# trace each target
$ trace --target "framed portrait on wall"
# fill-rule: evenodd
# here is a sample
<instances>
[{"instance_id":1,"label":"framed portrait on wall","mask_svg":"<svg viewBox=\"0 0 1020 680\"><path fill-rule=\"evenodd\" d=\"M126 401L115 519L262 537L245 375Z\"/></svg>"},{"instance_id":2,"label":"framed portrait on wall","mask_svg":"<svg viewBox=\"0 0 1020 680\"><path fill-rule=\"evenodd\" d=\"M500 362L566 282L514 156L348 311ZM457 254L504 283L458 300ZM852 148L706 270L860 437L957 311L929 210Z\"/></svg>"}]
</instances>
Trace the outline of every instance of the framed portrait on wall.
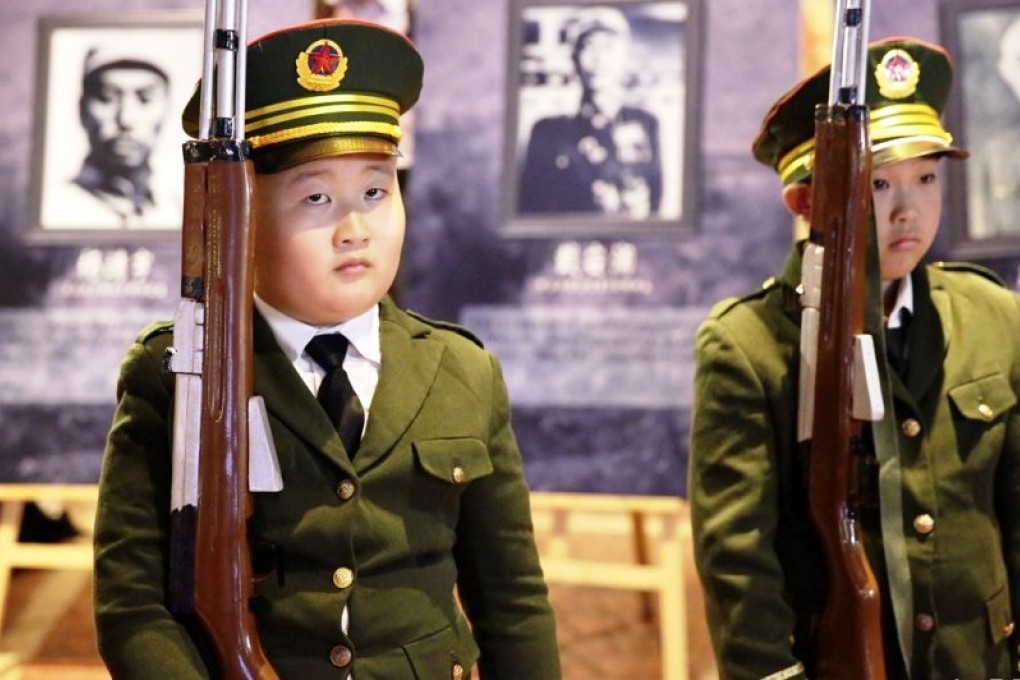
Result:
<instances>
[{"instance_id":1,"label":"framed portrait on wall","mask_svg":"<svg viewBox=\"0 0 1020 680\"><path fill-rule=\"evenodd\" d=\"M955 143L971 153L966 163L947 163L949 182L947 198L953 256L963 258L1002 257L1020 253L1020 4L1013 0L943 0L941 15L943 39L953 58L955 69L954 85L945 115L947 126L955 136Z\"/></svg>"},{"instance_id":2,"label":"framed portrait on wall","mask_svg":"<svg viewBox=\"0 0 1020 680\"><path fill-rule=\"evenodd\" d=\"M504 187L501 232L508 236L681 236L694 232L697 144L694 139L698 124L700 59L699 0L629 0L610 2L566 0L511 0L507 79L507 120L504 147Z\"/></svg>"},{"instance_id":3,"label":"framed portrait on wall","mask_svg":"<svg viewBox=\"0 0 1020 680\"><path fill-rule=\"evenodd\" d=\"M183 190L183 164L181 148L186 138L180 124L180 115L202 72L203 18L201 12L173 12L45 17L39 21L33 156L31 169L27 241L65 243L125 242L163 237L176 237L180 230Z\"/></svg>"}]
</instances>

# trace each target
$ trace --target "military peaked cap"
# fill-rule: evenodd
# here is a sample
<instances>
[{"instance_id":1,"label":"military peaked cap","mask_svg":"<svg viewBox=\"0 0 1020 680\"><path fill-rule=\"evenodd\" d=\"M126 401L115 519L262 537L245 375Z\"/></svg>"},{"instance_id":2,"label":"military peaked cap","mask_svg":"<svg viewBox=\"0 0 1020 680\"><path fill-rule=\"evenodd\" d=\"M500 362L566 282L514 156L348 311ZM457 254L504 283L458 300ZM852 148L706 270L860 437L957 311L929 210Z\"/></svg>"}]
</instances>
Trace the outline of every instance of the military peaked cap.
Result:
<instances>
[{"instance_id":1,"label":"military peaked cap","mask_svg":"<svg viewBox=\"0 0 1020 680\"><path fill-rule=\"evenodd\" d=\"M952 64L948 53L940 47L911 38L901 37L883 40L870 44L865 75L867 79L865 102L869 108L870 119L869 128L875 167L904 159L936 154L965 157L967 153L952 145L952 136L939 121L952 84ZM814 155L814 114L816 105L826 103L829 95L830 67L826 66L815 74L801 82L777 101L765 117L752 148L755 158L778 172L785 186L811 177Z\"/></svg>"},{"instance_id":2,"label":"military peaked cap","mask_svg":"<svg viewBox=\"0 0 1020 680\"><path fill-rule=\"evenodd\" d=\"M380 25L348 19L328 19L294 26L267 34L250 43L247 50L245 134L252 147L253 158L258 172L274 172L314 159L351 153L373 152L395 154L402 135L398 118L418 100L422 85L423 63L420 54L405 36ZM193 138L199 135L199 93L197 89L183 113L184 130Z\"/></svg>"}]
</instances>

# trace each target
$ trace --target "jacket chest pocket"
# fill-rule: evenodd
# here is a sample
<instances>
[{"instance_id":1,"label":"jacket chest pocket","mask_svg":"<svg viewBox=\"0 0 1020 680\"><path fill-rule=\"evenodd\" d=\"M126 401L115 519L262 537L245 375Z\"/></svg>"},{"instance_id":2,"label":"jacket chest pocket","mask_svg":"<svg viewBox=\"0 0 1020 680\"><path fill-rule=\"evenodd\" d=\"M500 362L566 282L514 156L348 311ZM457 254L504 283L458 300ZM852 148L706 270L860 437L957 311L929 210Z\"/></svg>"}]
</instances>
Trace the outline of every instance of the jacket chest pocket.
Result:
<instances>
[{"instance_id":1,"label":"jacket chest pocket","mask_svg":"<svg viewBox=\"0 0 1020 680\"><path fill-rule=\"evenodd\" d=\"M962 455L974 448L984 436L988 436L996 425L1002 425L1003 415L1013 409L1017 402L1017 398L1009 383L1003 375L996 373L950 388L947 396L956 409L958 447ZM998 450L1004 428L997 427L999 442L989 442Z\"/></svg>"},{"instance_id":2,"label":"jacket chest pocket","mask_svg":"<svg viewBox=\"0 0 1020 680\"><path fill-rule=\"evenodd\" d=\"M419 468L423 473L420 486L422 493L448 509L455 509L456 501L471 482L492 474L494 469L485 444L477 438L465 437L421 440L414 442L413 449Z\"/></svg>"},{"instance_id":3,"label":"jacket chest pocket","mask_svg":"<svg viewBox=\"0 0 1020 680\"><path fill-rule=\"evenodd\" d=\"M957 386L949 390L948 396L960 413L965 418L981 422L991 422L1013 407L1017 403L1017 399L1005 377L1000 374L994 374L966 383Z\"/></svg>"}]
</instances>

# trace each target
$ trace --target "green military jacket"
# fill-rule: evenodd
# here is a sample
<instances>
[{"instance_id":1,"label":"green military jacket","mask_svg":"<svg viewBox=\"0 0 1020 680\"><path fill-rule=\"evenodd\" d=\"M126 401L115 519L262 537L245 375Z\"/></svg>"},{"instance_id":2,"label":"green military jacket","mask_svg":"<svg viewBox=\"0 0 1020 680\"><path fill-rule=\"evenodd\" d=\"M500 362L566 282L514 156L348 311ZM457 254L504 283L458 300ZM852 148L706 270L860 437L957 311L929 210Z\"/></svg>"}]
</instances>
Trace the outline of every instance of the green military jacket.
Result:
<instances>
[{"instance_id":1,"label":"green military jacket","mask_svg":"<svg viewBox=\"0 0 1020 680\"><path fill-rule=\"evenodd\" d=\"M979 679L1016 676L1018 637L1011 612L1020 610L1020 364L1020 298L970 267L937 265L914 271L915 310L909 333L910 368L905 381L891 374L895 407L869 429L881 471L878 477L881 518L865 535L886 606L883 634L888 658L898 652L913 679ZM804 477L806 466L796 440L800 310L796 288L800 281L800 256L796 248L782 277L769 282L755 294L718 304L698 332L689 484L696 559L705 594L711 632L723 678L810 678L813 665L812 639L825 599L825 565L808 516Z\"/></svg>"},{"instance_id":2,"label":"green military jacket","mask_svg":"<svg viewBox=\"0 0 1020 680\"><path fill-rule=\"evenodd\" d=\"M266 322L256 315L254 333L254 388L265 399L284 483L282 492L256 494L251 530L256 543L273 546L277 569L258 582L252 603L262 644L281 679L343 679L350 670L356 680L447 680L479 670L481 678L555 680L560 676L554 621L536 551L521 458L510 427L507 393L496 359L458 331L407 315L386 299L381 306L382 370L362 443L352 463L325 414L277 344ZM172 335L165 326L142 335L129 351L120 372L117 409L104 457L95 538L95 610L101 655L115 678L182 680L215 676L198 645L166 608L172 379L161 366ZM349 569L354 583L333 580L338 569ZM340 628L343 608L349 609L349 635Z\"/></svg>"}]
</instances>

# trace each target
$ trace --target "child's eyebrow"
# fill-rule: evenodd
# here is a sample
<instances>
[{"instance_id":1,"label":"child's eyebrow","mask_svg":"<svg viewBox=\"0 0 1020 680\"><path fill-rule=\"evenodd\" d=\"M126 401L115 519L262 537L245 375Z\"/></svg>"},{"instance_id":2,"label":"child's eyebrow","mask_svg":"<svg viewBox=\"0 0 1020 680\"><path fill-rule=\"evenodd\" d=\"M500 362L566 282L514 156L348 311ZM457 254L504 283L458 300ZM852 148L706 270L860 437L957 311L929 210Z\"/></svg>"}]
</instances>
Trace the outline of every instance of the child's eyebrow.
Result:
<instances>
[{"instance_id":1,"label":"child's eyebrow","mask_svg":"<svg viewBox=\"0 0 1020 680\"><path fill-rule=\"evenodd\" d=\"M324 171L310 170L302 170L292 175L287 179L287 184L293 185L303 181L316 178L323 175Z\"/></svg>"},{"instance_id":2,"label":"child's eyebrow","mask_svg":"<svg viewBox=\"0 0 1020 680\"><path fill-rule=\"evenodd\" d=\"M376 173L384 175L391 175L395 170L395 161L387 160L381 160L381 161L369 163L364 168L362 174L372 173ZM289 179L288 184L295 184L303 181L317 178L328 174L328 171L317 169L307 169L296 173Z\"/></svg>"}]
</instances>

